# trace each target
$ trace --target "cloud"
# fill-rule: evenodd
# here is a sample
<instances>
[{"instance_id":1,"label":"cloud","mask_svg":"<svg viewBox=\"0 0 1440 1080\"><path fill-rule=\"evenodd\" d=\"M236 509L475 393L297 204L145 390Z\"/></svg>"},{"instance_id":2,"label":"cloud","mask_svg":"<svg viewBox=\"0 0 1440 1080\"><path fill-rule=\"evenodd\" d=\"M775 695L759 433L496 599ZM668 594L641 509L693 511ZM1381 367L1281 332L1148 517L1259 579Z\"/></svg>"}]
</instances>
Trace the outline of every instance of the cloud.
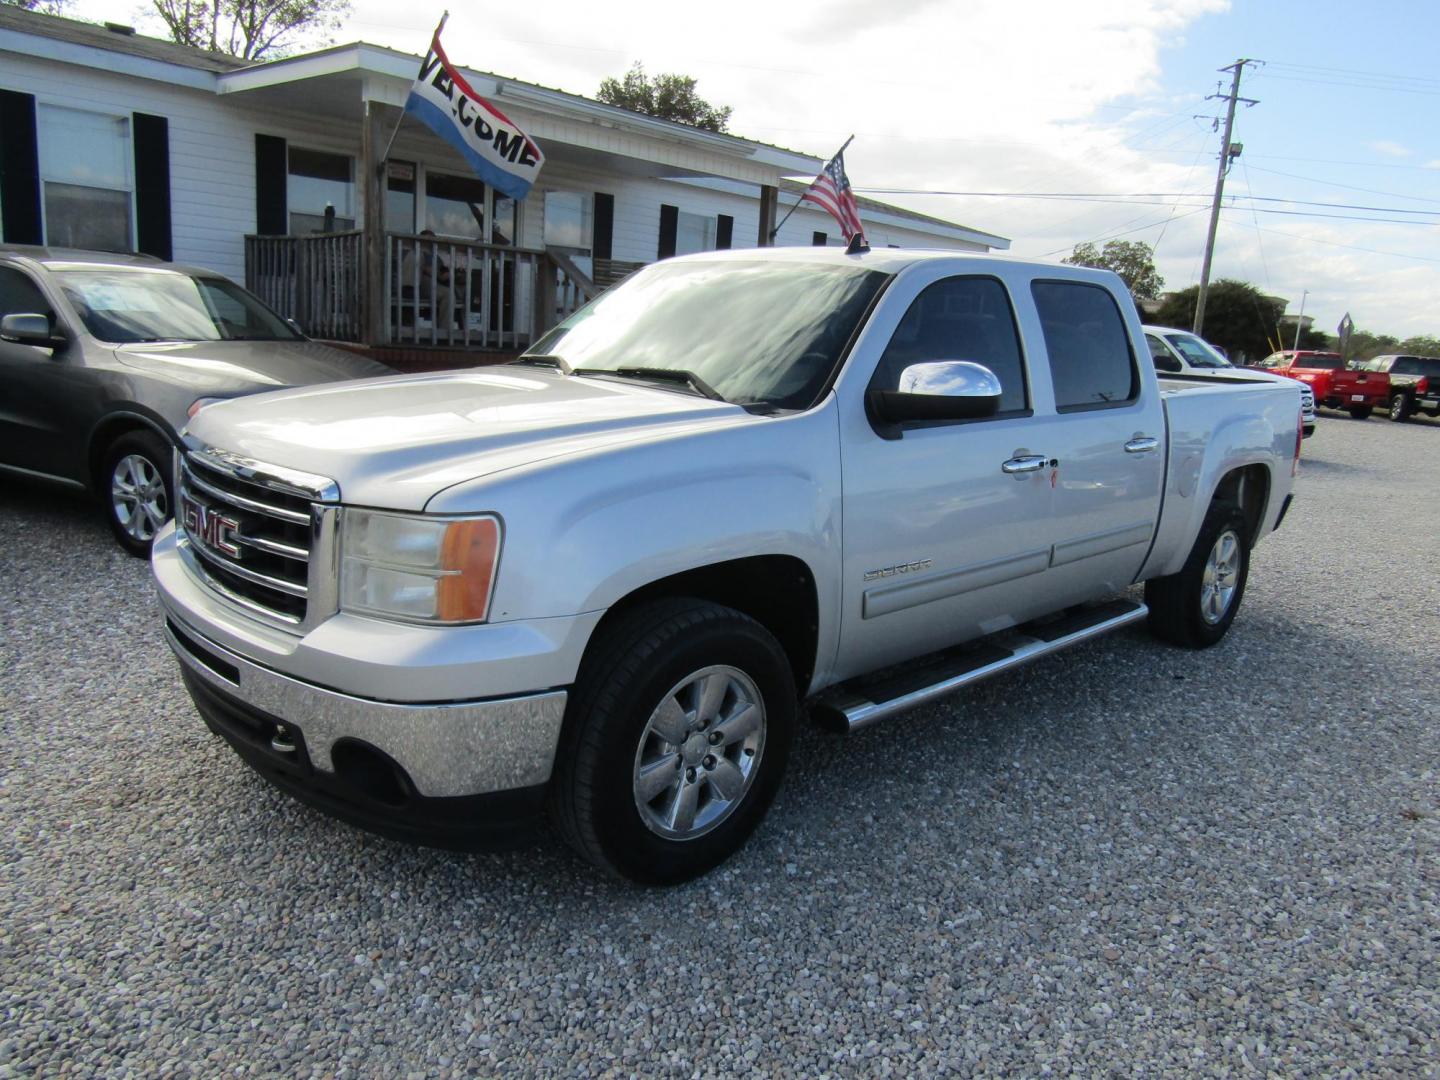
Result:
<instances>
[{"instance_id":1,"label":"cloud","mask_svg":"<svg viewBox=\"0 0 1440 1080\"><path fill-rule=\"evenodd\" d=\"M1399 143L1389 140L1374 140L1368 144L1371 149L1384 156L1396 158L1406 158L1412 156L1413 152L1407 147Z\"/></svg>"}]
</instances>

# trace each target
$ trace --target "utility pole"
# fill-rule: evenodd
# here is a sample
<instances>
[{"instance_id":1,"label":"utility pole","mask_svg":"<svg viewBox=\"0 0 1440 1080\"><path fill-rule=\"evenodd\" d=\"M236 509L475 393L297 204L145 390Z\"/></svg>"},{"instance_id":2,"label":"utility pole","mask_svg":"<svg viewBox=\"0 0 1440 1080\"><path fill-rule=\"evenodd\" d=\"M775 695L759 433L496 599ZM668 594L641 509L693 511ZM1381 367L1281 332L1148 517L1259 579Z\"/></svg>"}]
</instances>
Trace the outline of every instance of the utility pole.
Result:
<instances>
[{"instance_id":1,"label":"utility pole","mask_svg":"<svg viewBox=\"0 0 1440 1080\"><path fill-rule=\"evenodd\" d=\"M1234 157L1239 157L1240 145L1232 143L1231 139L1237 102L1244 102L1248 107L1259 103L1256 99L1240 98L1238 94L1244 66L1258 61L1241 58L1232 65L1218 70L1233 72L1232 85L1228 95L1210 94L1207 100L1225 97L1228 101L1224 131L1201 276L1192 331L1198 336L1202 334L1209 281L1225 179Z\"/></svg>"}]
</instances>

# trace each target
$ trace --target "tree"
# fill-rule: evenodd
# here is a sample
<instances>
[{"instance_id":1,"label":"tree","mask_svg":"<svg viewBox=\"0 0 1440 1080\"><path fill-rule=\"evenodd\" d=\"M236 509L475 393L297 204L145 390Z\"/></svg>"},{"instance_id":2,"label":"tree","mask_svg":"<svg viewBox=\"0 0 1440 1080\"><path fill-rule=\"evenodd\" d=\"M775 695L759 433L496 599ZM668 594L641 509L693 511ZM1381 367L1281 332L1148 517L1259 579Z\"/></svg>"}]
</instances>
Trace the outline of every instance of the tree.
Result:
<instances>
[{"instance_id":1,"label":"tree","mask_svg":"<svg viewBox=\"0 0 1440 1080\"><path fill-rule=\"evenodd\" d=\"M150 0L155 11L166 25L172 40L181 45L227 53L248 60L256 60L284 54L300 35L337 30L351 7L351 0Z\"/></svg>"},{"instance_id":2,"label":"tree","mask_svg":"<svg viewBox=\"0 0 1440 1080\"><path fill-rule=\"evenodd\" d=\"M27 10L37 10L45 14L62 15L69 0L0 0L0 5L9 6L15 6Z\"/></svg>"},{"instance_id":3,"label":"tree","mask_svg":"<svg viewBox=\"0 0 1440 1080\"><path fill-rule=\"evenodd\" d=\"M1429 356L1440 356L1440 338L1432 335L1415 335L1404 340L1400 343L1397 351L1409 354Z\"/></svg>"},{"instance_id":4,"label":"tree","mask_svg":"<svg viewBox=\"0 0 1440 1080\"><path fill-rule=\"evenodd\" d=\"M637 112L715 132L725 132L732 109L728 107L716 107L700 98L695 91L697 82L695 78L672 73L647 77L642 64L636 61L621 81L609 76L602 80L597 96L600 101Z\"/></svg>"},{"instance_id":5,"label":"tree","mask_svg":"<svg viewBox=\"0 0 1440 1080\"><path fill-rule=\"evenodd\" d=\"M1071 256L1061 261L1067 264L1112 270L1123 279L1135 299L1156 299L1164 285L1164 279L1155 268L1152 248L1145 243L1111 239L1099 250L1092 241L1075 245Z\"/></svg>"},{"instance_id":6,"label":"tree","mask_svg":"<svg viewBox=\"0 0 1440 1080\"><path fill-rule=\"evenodd\" d=\"M1262 358L1273 352L1278 320L1282 310L1282 303L1265 296L1254 285L1234 280L1222 279L1212 283L1207 294L1205 323L1201 332L1205 339L1224 348L1233 363ZM1166 298L1156 315L1156 321L1162 325L1184 328L1192 327L1198 294L1198 286L1192 286Z\"/></svg>"}]
</instances>

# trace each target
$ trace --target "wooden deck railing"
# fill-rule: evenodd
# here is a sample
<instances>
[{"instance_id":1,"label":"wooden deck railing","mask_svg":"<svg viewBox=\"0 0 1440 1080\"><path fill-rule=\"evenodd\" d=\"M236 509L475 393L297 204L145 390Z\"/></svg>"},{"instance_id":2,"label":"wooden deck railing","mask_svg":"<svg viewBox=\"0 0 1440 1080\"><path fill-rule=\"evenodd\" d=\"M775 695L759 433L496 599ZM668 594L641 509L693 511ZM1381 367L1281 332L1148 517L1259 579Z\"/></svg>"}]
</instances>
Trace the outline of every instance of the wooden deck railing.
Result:
<instances>
[{"instance_id":1,"label":"wooden deck railing","mask_svg":"<svg viewBox=\"0 0 1440 1080\"><path fill-rule=\"evenodd\" d=\"M245 237L246 286L282 316L295 319L306 334L316 337L353 342L362 341L362 231L354 231L298 236L249 236Z\"/></svg>"},{"instance_id":2,"label":"wooden deck railing","mask_svg":"<svg viewBox=\"0 0 1440 1080\"><path fill-rule=\"evenodd\" d=\"M383 340L372 344L519 351L598 293L598 287L564 255L537 249L392 233L385 236L382 279ZM336 340L364 342L365 310L362 231L279 237L246 237L246 285L278 313L296 320L308 335Z\"/></svg>"}]
</instances>

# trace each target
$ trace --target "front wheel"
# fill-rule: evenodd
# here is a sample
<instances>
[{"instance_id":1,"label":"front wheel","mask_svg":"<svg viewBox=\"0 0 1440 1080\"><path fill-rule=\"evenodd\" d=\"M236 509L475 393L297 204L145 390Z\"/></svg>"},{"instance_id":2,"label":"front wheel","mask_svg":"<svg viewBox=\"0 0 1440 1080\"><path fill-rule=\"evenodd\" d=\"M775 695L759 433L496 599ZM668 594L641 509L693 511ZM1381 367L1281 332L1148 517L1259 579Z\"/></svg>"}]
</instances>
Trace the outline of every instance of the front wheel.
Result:
<instances>
[{"instance_id":1,"label":"front wheel","mask_svg":"<svg viewBox=\"0 0 1440 1080\"><path fill-rule=\"evenodd\" d=\"M706 872L733 854L759 823L779 787L788 756L798 706L793 677L783 648L763 626L737 611L701 600L660 600L621 617L587 653L572 693L551 784L551 813L564 837L584 858L615 875L648 884L675 884Z\"/></svg>"},{"instance_id":2,"label":"front wheel","mask_svg":"<svg viewBox=\"0 0 1440 1080\"><path fill-rule=\"evenodd\" d=\"M1246 524L1242 510L1231 504L1216 504L1210 509L1186 563L1178 573L1146 582L1145 601L1150 610L1148 626L1158 638L1186 647L1205 648L1214 645L1224 637L1234 619L1242 600L1248 576L1249 550L1245 542Z\"/></svg>"},{"instance_id":3,"label":"front wheel","mask_svg":"<svg viewBox=\"0 0 1440 1080\"><path fill-rule=\"evenodd\" d=\"M1411 411L1409 400L1404 394L1398 393L1391 396L1389 407L1389 419L1394 422L1403 422L1408 420Z\"/></svg>"},{"instance_id":4,"label":"front wheel","mask_svg":"<svg viewBox=\"0 0 1440 1080\"><path fill-rule=\"evenodd\" d=\"M141 558L148 558L155 535L173 513L173 497L170 473L171 451L169 445L159 436L149 431L132 431L116 439L107 450L103 460L100 492L107 520L118 542L129 554Z\"/></svg>"}]
</instances>

